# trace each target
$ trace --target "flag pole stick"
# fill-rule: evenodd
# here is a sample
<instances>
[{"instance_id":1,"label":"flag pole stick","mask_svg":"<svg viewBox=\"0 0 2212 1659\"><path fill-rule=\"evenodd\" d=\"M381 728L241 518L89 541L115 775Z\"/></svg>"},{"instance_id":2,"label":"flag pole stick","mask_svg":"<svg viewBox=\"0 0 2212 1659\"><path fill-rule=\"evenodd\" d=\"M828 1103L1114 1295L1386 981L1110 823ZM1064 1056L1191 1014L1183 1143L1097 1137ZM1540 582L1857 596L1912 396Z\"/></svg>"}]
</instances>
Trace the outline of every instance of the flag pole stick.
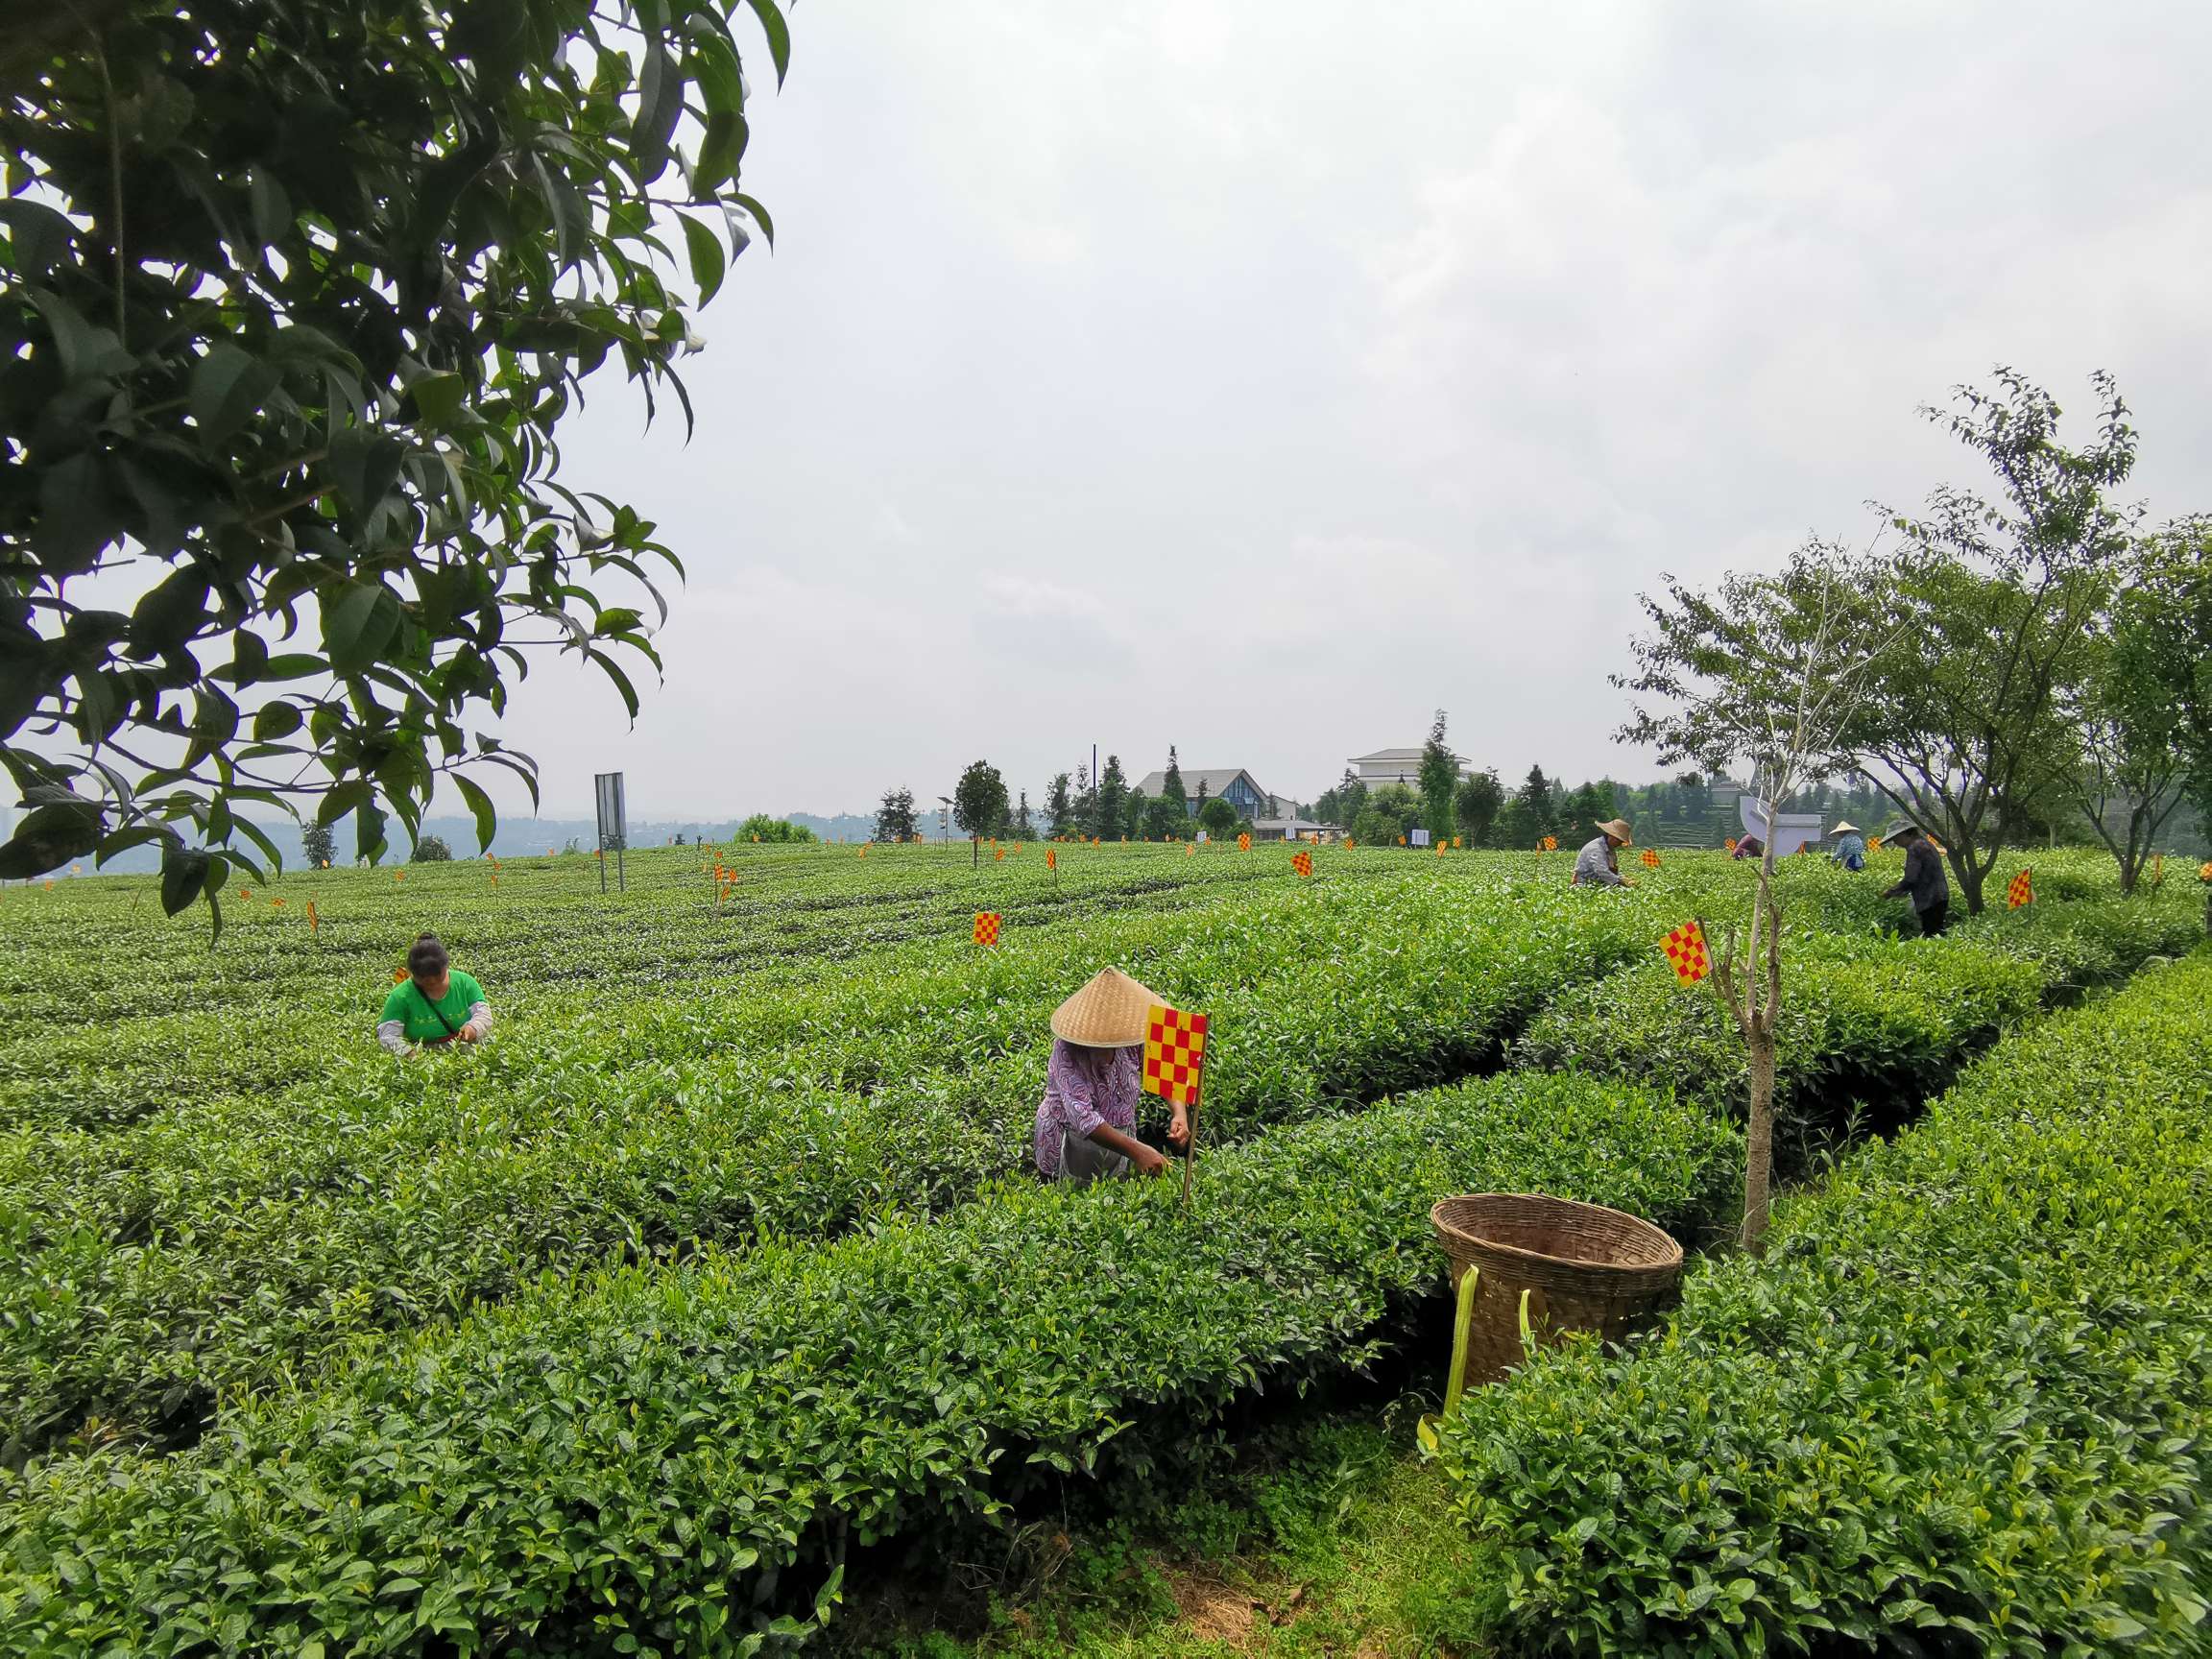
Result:
<instances>
[{"instance_id":1,"label":"flag pole stick","mask_svg":"<svg viewBox=\"0 0 2212 1659\"><path fill-rule=\"evenodd\" d=\"M1190 1200L1197 1142L1196 1128L1197 1109L1195 1101L1187 1116L1187 1122L1190 1132L1185 1150L1185 1165L1183 1190L1183 1203L1187 1208Z\"/></svg>"}]
</instances>

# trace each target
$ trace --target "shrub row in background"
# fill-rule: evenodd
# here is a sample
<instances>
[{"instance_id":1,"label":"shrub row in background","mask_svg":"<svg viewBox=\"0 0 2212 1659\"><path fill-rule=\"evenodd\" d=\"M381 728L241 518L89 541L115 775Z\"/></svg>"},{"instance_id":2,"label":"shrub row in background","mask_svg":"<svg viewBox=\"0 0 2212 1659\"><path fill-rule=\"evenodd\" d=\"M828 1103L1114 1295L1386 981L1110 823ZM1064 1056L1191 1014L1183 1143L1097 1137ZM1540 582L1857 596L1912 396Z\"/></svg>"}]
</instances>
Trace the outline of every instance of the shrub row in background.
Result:
<instances>
[{"instance_id":1,"label":"shrub row in background","mask_svg":"<svg viewBox=\"0 0 2212 1659\"><path fill-rule=\"evenodd\" d=\"M1842 1642L1917 1652L2202 1654L2212 1638L2212 957L2150 972L2123 994L2008 1039L1896 1144L1866 1148L1816 1193L1784 1205L1765 1261L1724 1261L1694 1278L1669 1335L1612 1358L1584 1346L1541 1357L1505 1385L1468 1394L1443 1449L1463 1512L1511 1561L1513 1636L1536 1648L1627 1654L1754 1653Z\"/></svg>"},{"instance_id":2,"label":"shrub row in background","mask_svg":"<svg viewBox=\"0 0 2212 1659\"><path fill-rule=\"evenodd\" d=\"M1442 1283L1426 1212L1437 1191L1482 1188L1547 1190L1630 1208L1686 1233L1721 1220L1740 1177L1740 1146L1730 1130L1664 1097L1562 1078L1510 1076L1405 1099L1358 1118L1327 1118L1216 1154L1189 1211L1167 1182L1077 1191L1018 1184L932 1226L896 1225L828 1247L785 1246L544 1285L449 1332L382 1344L307 1393L245 1401L199 1449L155 1462L108 1453L38 1461L0 1484L0 1647L49 1654L388 1650L441 1639L464 1653L506 1646L701 1651L750 1633L798 1635L815 1606L828 1607L843 1549L1000 1501L1032 1464L1072 1470L1152 1433L1179 1434L1238 1394L1354 1361L1394 1300Z\"/></svg>"}]
</instances>

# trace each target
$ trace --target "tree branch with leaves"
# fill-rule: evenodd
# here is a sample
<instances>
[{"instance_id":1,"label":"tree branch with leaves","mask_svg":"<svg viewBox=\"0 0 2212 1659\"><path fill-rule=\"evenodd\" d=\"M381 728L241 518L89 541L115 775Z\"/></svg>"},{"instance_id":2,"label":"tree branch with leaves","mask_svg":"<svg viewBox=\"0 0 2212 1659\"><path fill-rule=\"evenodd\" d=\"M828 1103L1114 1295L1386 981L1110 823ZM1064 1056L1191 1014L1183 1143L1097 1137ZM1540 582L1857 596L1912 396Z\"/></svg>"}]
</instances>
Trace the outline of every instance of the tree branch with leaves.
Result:
<instances>
[{"instance_id":1,"label":"tree branch with leaves","mask_svg":"<svg viewBox=\"0 0 2212 1659\"><path fill-rule=\"evenodd\" d=\"M690 323L754 233L774 234L766 209L736 187L750 96L731 18L749 9L781 81L790 42L777 0L595 7L578 0L371 0L338 9L299 0L211 0L186 10L135 3L63 6L0 54L8 194L0 205L0 759L31 809L0 853L0 876L20 876L153 842L163 849L163 900L172 911L222 888L229 863L278 859L251 808L353 820L360 855L380 855L393 816L414 836L438 779L451 779L490 843L494 807L475 774L505 767L536 797L536 766L471 724L504 710L535 650L552 645L598 667L635 715L637 666L660 667L644 608L665 620L660 582L683 565L635 508L563 484L556 436L594 370L614 361L648 398L671 392L690 419L677 360L700 345Z\"/></svg>"}]
</instances>

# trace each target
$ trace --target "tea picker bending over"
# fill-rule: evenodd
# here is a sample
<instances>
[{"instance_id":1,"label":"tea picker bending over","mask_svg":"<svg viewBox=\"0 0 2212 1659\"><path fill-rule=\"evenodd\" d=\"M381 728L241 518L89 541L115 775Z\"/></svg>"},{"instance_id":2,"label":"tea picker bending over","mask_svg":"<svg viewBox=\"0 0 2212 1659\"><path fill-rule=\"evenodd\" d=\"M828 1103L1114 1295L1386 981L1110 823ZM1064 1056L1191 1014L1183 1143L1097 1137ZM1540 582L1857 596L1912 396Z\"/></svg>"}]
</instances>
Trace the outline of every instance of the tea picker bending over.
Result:
<instances>
[{"instance_id":1,"label":"tea picker bending over","mask_svg":"<svg viewBox=\"0 0 2212 1659\"><path fill-rule=\"evenodd\" d=\"M489 1034L493 1018L480 984L468 973L451 970L446 950L433 932L421 934L408 954L409 979L393 987L384 1003L377 1030L378 1042L396 1055L405 1055L421 1046L441 1046L451 1042L477 1043Z\"/></svg>"},{"instance_id":2,"label":"tea picker bending over","mask_svg":"<svg viewBox=\"0 0 2212 1659\"><path fill-rule=\"evenodd\" d=\"M1166 1172L1164 1154L1136 1138L1136 1110L1142 1091L1142 1052L1149 1008L1163 999L1135 979L1108 967L1055 1010L1050 1022L1054 1036L1045 1094L1035 1117L1034 1154L1038 1172L1046 1181L1063 1180L1077 1185L1136 1172L1153 1176ZM1167 1140L1178 1148L1189 1145L1188 1113L1174 1104Z\"/></svg>"}]
</instances>

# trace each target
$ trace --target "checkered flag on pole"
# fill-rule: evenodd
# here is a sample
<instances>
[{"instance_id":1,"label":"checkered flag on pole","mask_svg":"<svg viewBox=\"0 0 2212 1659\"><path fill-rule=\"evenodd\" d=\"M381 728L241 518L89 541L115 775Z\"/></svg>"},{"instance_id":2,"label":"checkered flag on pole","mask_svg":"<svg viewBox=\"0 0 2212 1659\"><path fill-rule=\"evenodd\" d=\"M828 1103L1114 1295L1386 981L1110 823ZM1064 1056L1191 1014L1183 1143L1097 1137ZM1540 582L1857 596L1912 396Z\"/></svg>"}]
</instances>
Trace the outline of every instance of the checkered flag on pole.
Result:
<instances>
[{"instance_id":1,"label":"checkered flag on pole","mask_svg":"<svg viewBox=\"0 0 2212 1659\"><path fill-rule=\"evenodd\" d=\"M1705 979L1710 972L1710 961L1706 939L1697 921L1692 920L1667 934L1661 946L1681 983L1690 984Z\"/></svg>"}]
</instances>

